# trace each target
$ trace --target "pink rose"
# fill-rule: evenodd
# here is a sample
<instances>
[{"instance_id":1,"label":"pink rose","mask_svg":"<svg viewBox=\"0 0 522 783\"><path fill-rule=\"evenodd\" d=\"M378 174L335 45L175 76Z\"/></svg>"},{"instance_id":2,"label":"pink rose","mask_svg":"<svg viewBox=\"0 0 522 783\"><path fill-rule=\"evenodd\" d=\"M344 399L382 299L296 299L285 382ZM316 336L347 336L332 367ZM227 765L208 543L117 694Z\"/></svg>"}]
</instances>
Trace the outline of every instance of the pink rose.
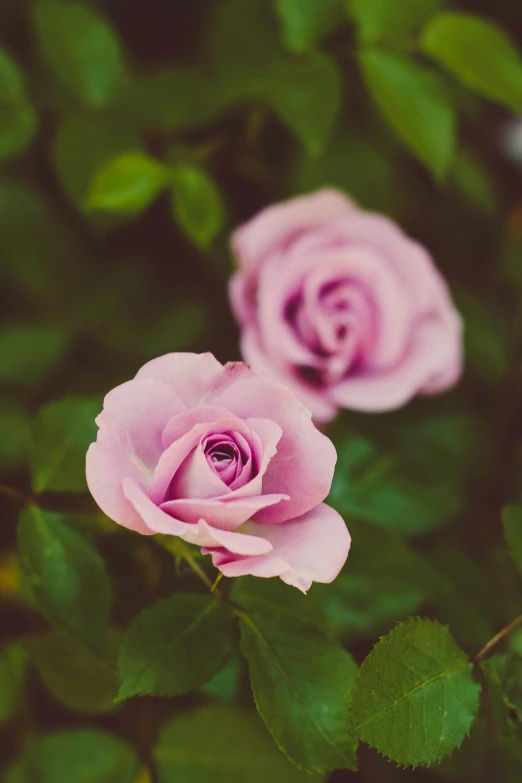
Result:
<instances>
[{"instance_id":1,"label":"pink rose","mask_svg":"<svg viewBox=\"0 0 522 783\"><path fill-rule=\"evenodd\" d=\"M447 388L457 381L462 365L461 320L452 303L444 281L426 250L383 216L361 210L342 193L329 189L271 206L235 231L231 244L240 268L231 280L230 295L232 307L242 330L241 344L243 357L255 368L290 386L320 422L329 420L339 407L370 411L390 410L403 404L417 393L434 393Z\"/></svg>"},{"instance_id":2,"label":"pink rose","mask_svg":"<svg viewBox=\"0 0 522 783\"><path fill-rule=\"evenodd\" d=\"M96 442L88 449L86 470L89 489L102 511L119 524L146 535L159 533L176 536L201 547L204 554L211 554L214 565L228 577L250 574L263 577L276 576L306 592L313 581L330 582L336 577L348 554L351 539L342 518L323 502L331 486L337 454L331 441L313 426L310 413L287 388L257 374L243 363L220 364L211 354L176 353L157 358L141 368L134 379L111 390L105 398L103 411L97 418L99 430Z\"/></svg>"}]
</instances>

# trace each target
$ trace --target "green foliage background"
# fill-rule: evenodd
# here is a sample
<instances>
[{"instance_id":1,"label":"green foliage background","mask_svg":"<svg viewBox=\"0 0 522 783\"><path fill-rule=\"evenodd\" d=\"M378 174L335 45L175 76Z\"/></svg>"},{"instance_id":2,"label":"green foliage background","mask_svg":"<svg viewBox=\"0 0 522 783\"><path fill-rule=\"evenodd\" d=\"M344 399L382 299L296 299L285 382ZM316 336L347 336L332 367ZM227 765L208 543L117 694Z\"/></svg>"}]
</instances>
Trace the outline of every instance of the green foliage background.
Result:
<instances>
[{"instance_id":1,"label":"green foliage background","mask_svg":"<svg viewBox=\"0 0 522 783\"><path fill-rule=\"evenodd\" d=\"M522 774L522 633L516 629L479 661L473 659L489 639L522 613L522 407L522 231L521 166L503 152L504 125L522 112L522 15L515 0L146 0L3 0L0 9L0 663L0 766L7 783L202 783L265 781L520 781ZM215 580L210 562L179 542L143 538L120 529L99 513L85 490L84 459L103 394L155 355L174 350L213 351L222 362L238 358L238 334L229 311L226 286L233 267L226 239L231 229L265 205L327 184L342 188L365 208L385 212L429 248L451 286L466 325L466 373L458 388L441 397L417 399L401 411L371 417L344 411L328 429L340 456L329 502L344 515L353 537L353 552L333 585L315 585L306 598L277 580L222 580L217 597L197 577Z\"/></svg>"}]
</instances>

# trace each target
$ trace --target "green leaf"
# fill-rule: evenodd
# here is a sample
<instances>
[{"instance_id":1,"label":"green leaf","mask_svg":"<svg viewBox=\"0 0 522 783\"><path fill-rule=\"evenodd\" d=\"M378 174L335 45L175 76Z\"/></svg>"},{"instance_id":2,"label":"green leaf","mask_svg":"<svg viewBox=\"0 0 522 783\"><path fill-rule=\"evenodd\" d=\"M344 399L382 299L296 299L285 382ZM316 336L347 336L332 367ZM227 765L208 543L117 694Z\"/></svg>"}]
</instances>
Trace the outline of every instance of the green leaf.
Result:
<instances>
[{"instance_id":1,"label":"green leaf","mask_svg":"<svg viewBox=\"0 0 522 783\"><path fill-rule=\"evenodd\" d=\"M22 406L16 401L12 399L0 399L0 431L3 435L0 439L0 467L15 467L25 462L27 458L29 449L29 427L27 414Z\"/></svg>"},{"instance_id":2,"label":"green leaf","mask_svg":"<svg viewBox=\"0 0 522 783\"><path fill-rule=\"evenodd\" d=\"M104 731L84 729L63 731L40 739L32 739L26 747L22 756L8 772L5 783L132 783L138 768L138 761L132 748L120 738Z\"/></svg>"},{"instance_id":3,"label":"green leaf","mask_svg":"<svg viewBox=\"0 0 522 783\"><path fill-rule=\"evenodd\" d=\"M0 160L11 157L23 151L30 143L36 131L37 125L37 117L26 96L25 86L23 76L17 65L4 50L0 48Z\"/></svg>"},{"instance_id":4,"label":"green leaf","mask_svg":"<svg viewBox=\"0 0 522 783\"><path fill-rule=\"evenodd\" d=\"M435 420L433 430L422 437L422 432L404 427L402 442L397 444L394 451L384 450L368 439L351 433L337 446L339 458L328 502L341 513L356 516L398 533L412 534L425 532L443 523L459 511L463 502L463 460L454 452L458 442L454 440L448 444L439 440L444 433L443 422ZM469 436L464 423L456 421L448 430L467 444Z\"/></svg>"},{"instance_id":5,"label":"green leaf","mask_svg":"<svg viewBox=\"0 0 522 783\"><path fill-rule=\"evenodd\" d=\"M276 619L259 614L241 616L241 649L248 662L253 695L259 712L276 743L295 764L308 771L326 771L336 768L357 769L356 743L348 733L348 698L357 668L355 662L347 652L327 639L324 634L287 618Z\"/></svg>"},{"instance_id":6,"label":"green leaf","mask_svg":"<svg viewBox=\"0 0 522 783\"><path fill-rule=\"evenodd\" d=\"M522 575L522 506L511 505L503 508L502 513L502 521L504 532L504 536L508 545L511 555L520 574Z\"/></svg>"},{"instance_id":7,"label":"green leaf","mask_svg":"<svg viewBox=\"0 0 522 783\"><path fill-rule=\"evenodd\" d=\"M212 595L178 594L168 598L159 600L150 608L143 611L132 623L126 633L121 649L119 663L121 682L118 698L122 700L139 694L151 694L161 696L172 696L198 688L220 670L231 651L233 627L233 618L221 601Z\"/></svg>"},{"instance_id":8,"label":"green leaf","mask_svg":"<svg viewBox=\"0 0 522 783\"><path fill-rule=\"evenodd\" d=\"M108 125L100 120L82 115L74 115L64 119L59 128L53 143L53 156L55 168L63 188L80 209L84 209L94 175L110 161L122 153L132 150L139 152L141 143L129 129Z\"/></svg>"},{"instance_id":9,"label":"green leaf","mask_svg":"<svg viewBox=\"0 0 522 783\"><path fill-rule=\"evenodd\" d=\"M175 217L180 226L190 239L200 248L204 249L209 247L222 227L224 219L224 209L221 196L213 180L205 170L197 165L183 164L175 167L172 172L172 206Z\"/></svg>"},{"instance_id":10,"label":"green leaf","mask_svg":"<svg viewBox=\"0 0 522 783\"><path fill-rule=\"evenodd\" d=\"M367 47L360 54L360 62L364 79L380 113L402 142L440 179L444 177L452 161L455 139L455 120L453 108L445 92L443 82L437 74L407 57Z\"/></svg>"},{"instance_id":11,"label":"green leaf","mask_svg":"<svg viewBox=\"0 0 522 783\"><path fill-rule=\"evenodd\" d=\"M326 55L317 53L304 63L283 63L273 68L268 88L269 100L283 121L301 140L309 155L318 155L323 150L340 108L342 83L339 71L333 60Z\"/></svg>"},{"instance_id":12,"label":"green leaf","mask_svg":"<svg viewBox=\"0 0 522 783\"><path fill-rule=\"evenodd\" d=\"M439 8L444 0L400 0L400 2L390 2L390 0L348 0L348 7L349 13L355 20L357 24L359 37L366 43L380 39L391 42L398 41L410 34L432 13Z\"/></svg>"},{"instance_id":13,"label":"green leaf","mask_svg":"<svg viewBox=\"0 0 522 783\"><path fill-rule=\"evenodd\" d=\"M234 579L230 595L231 600L248 614L264 616L270 622L274 621L284 626L286 619L293 623L297 617L302 625L325 630L327 623L326 617L320 604L314 598L316 585L313 586L313 594L305 595L294 588L277 579L261 579L249 576Z\"/></svg>"},{"instance_id":14,"label":"green leaf","mask_svg":"<svg viewBox=\"0 0 522 783\"><path fill-rule=\"evenodd\" d=\"M423 31L422 46L425 53L433 57L446 68L465 86L484 96L507 106L515 112L522 113L522 60L518 52L504 31L494 24L479 16L455 12L446 12L438 15L431 19Z\"/></svg>"},{"instance_id":15,"label":"green leaf","mask_svg":"<svg viewBox=\"0 0 522 783\"><path fill-rule=\"evenodd\" d=\"M36 5L34 11L34 21L39 46L44 60L57 79L73 93L85 106L96 109L104 106L115 92L121 83L125 72L123 57L119 42L108 23L91 7L76 2L66 3L55 0L40 0Z\"/></svg>"},{"instance_id":16,"label":"green leaf","mask_svg":"<svg viewBox=\"0 0 522 783\"><path fill-rule=\"evenodd\" d=\"M23 646L14 642L0 651L0 724L10 719L20 706L24 687L27 654Z\"/></svg>"},{"instance_id":17,"label":"green leaf","mask_svg":"<svg viewBox=\"0 0 522 783\"><path fill-rule=\"evenodd\" d=\"M467 656L456 644L447 628L431 621L414 618L399 625L379 641L361 665L352 692L350 703L353 724L358 737L395 762L405 766L427 765L439 761L460 745L469 732L478 710L480 687L473 679L471 665Z\"/></svg>"},{"instance_id":18,"label":"green leaf","mask_svg":"<svg viewBox=\"0 0 522 783\"><path fill-rule=\"evenodd\" d=\"M510 735L520 730L522 719L522 659L518 654L497 654L481 662L481 668L486 678L489 689L489 695L495 720L503 735Z\"/></svg>"},{"instance_id":19,"label":"green leaf","mask_svg":"<svg viewBox=\"0 0 522 783\"><path fill-rule=\"evenodd\" d=\"M473 153L465 150L458 153L455 157L452 169L450 173L452 182L463 195L482 212L486 214L494 214L498 207L498 196L493 182L487 170Z\"/></svg>"},{"instance_id":20,"label":"green leaf","mask_svg":"<svg viewBox=\"0 0 522 783\"><path fill-rule=\"evenodd\" d=\"M41 611L56 625L83 640L98 650L104 642L105 630L112 602L112 594L105 564L95 548L82 536L67 524L66 518L61 515L43 511L32 505L21 513L18 525L18 544L22 568L34 598Z\"/></svg>"},{"instance_id":21,"label":"green leaf","mask_svg":"<svg viewBox=\"0 0 522 783\"><path fill-rule=\"evenodd\" d=\"M167 172L164 166L155 160L140 152L128 152L114 158L106 163L96 174L93 179L87 201L87 208L91 210L100 210L119 214L135 214L146 208L153 200L167 183Z\"/></svg>"},{"instance_id":22,"label":"green leaf","mask_svg":"<svg viewBox=\"0 0 522 783\"><path fill-rule=\"evenodd\" d=\"M160 783L237 783L247 782L252 783L307 783L318 783L322 778L316 775L310 776L291 765L273 744L255 713L236 707L221 705L210 705L194 711L175 716L164 726L154 751L154 756L157 764Z\"/></svg>"},{"instance_id":23,"label":"green leaf","mask_svg":"<svg viewBox=\"0 0 522 783\"><path fill-rule=\"evenodd\" d=\"M318 602L339 637L350 642L360 637L373 637L388 630L395 621L404 619L417 611L432 595L437 584L437 574L428 561L407 544L401 537L380 529L377 536L373 525L350 519L349 523L352 540L349 562L331 585L316 584L311 588L310 597Z\"/></svg>"},{"instance_id":24,"label":"green leaf","mask_svg":"<svg viewBox=\"0 0 522 783\"><path fill-rule=\"evenodd\" d=\"M108 712L114 709L114 700L118 689L117 664L120 636L113 631L108 635L102 654L96 654L80 640L66 633L59 631L46 636L29 640L28 645L32 663L36 666L39 676L56 699L65 706L74 711L87 714Z\"/></svg>"},{"instance_id":25,"label":"green leaf","mask_svg":"<svg viewBox=\"0 0 522 783\"><path fill-rule=\"evenodd\" d=\"M243 660L237 651L216 675L201 687L201 691L208 696L217 699L228 701L233 701L237 698L240 686L240 682L243 672Z\"/></svg>"},{"instance_id":26,"label":"green leaf","mask_svg":"<svg viewBox=\"0 0 522 783\"><path fill-rule=\"evenodd\" d=\"M58 491L86 491L85 466L85 454L90 443L96 439L97 430L95 420L101 408L101 402L94 398L67 397L44 406L40 409L33 423L32 430L33 447L31 459L31 471L33 487L36 492L51 490Z\"/></svg>"},{"instance_id":27,"label":"green leaf","mask_svg":"<svg viewBox=\"0 0 522 783\"><path fill-rule=\"evenodd\" d=\"M31 386L37 383L42 383L55 366L63 359L68 345L68 335L63 329L45 326L19 326L13 325L0 331L0 381L11 384L22 386Z\"/></svg>"},{"instance_id":28,"label":"green leaf","mask_svg":"<svg viewBox=\"0 0 522 783\"><path fill-rule=\"evenodd\" d=\"M344 13L344 0L274 0L274 6L281 24L284 45L288 50L299 54L313 51L323 37L341 25Z\"/></svg>"},{"instance_id":29,"label":"green leaf","mask_svg":"<svg viewBox=\"0 0 522 783\"><path fill-rule=\"evenodd\" d=\"M166 68L141 76L137 76L128 82L122 90L111 109L119 120L140 128L168 131L199 125L207 122L220 110L222 102L212 76L202 70Z\"/></svg>"}]
</instances>

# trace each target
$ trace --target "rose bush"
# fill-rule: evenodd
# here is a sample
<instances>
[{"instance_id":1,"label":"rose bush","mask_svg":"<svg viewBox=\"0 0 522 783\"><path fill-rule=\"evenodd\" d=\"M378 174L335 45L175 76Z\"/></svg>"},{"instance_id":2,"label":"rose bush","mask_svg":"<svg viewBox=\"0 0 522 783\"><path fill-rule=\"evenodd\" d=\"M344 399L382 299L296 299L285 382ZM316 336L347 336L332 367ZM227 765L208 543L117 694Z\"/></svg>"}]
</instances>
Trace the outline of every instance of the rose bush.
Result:
<instances>
[{"instance_id":1,"label":"rose bush","mask_svg":"<svg viewBox=\"0 0 522 783\"><path fill-rule=\"evenodd\" d=\"M446 285L426 250L383 216L363 211L339 191L327 189L269 207L235 231L231 244L239 266L230 286L231 305L242 330L241 343L243 357L254 367L291 386L319 422L331 419L339 407L379 412L399 407L417 393L429 394L446 389L458 380L461 370L461 320L452 303Z\"/></svg>"},{"instance_id":2,"label":"rose bush","mask_svg":"<svg viewBox=\"0 0 522 783\"><path fill-rule=\"evenodd\" d=\"M347 558L351 538L340 515L322 502L329 492L337 456L332 442L314 427L310 413L289 389L259 375L242 363L221 364L210 354L168 354L144 365L134 379L109 391L97 421L99 430L96 442L90 446L87 456L87 478L89 489L102 510L115 522L143 534L160 533L179 537L199 547L227 577L251 574L263 577L278 577L306 592L313 581L328 582L334 579Z\"/></svg>"}]
</instances>

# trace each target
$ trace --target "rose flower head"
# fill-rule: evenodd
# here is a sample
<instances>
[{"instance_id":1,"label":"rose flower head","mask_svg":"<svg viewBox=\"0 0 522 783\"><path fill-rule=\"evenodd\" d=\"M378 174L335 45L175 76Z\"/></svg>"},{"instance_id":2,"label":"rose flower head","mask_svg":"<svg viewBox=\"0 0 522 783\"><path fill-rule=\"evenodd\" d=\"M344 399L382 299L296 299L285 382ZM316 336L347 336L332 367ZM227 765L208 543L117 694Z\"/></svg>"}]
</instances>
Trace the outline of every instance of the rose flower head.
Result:
<instances>
[{"instance_id":1,"label":"rose flower head","mask_svg":"<svg viewBox=\"0 0 522 783\"><path fill-rule=\"evenodd\" d=\"M398 408L418 393L429 394L445 390L458 380L462 363L461 320L452 302L445 283L427 251L386 217L364 211L339 191L328 189L270 206L234 232L232 245L239 269L230 282L231 305L241 328L242 355L253 367L290 386L311 410L316 421L329 421L340 407L365 411L383 411Z\"/></svg>"},{"instance_id":2,"label":"rose flower head","mask_svg":"<svg viewBox=\"0 0 522 783\"><path fill-rule=\"evenodd\" d=\"M201 548L225 576L255 575L262 577L278 577L305 592L314 581L330 582L337 576L347 557L351 539L341 516L323 502L330 489L337 455L332 442L313 425L310 413L290 389L240 363L221 364L210 354L172 353L150 361L141 368L134 379L109 391L97 421L99 428L97 439L88 449L86 470L89 489L103 512L118 524L145 535L159 533L178 537Z\"/></svg>"}]
</instances>

